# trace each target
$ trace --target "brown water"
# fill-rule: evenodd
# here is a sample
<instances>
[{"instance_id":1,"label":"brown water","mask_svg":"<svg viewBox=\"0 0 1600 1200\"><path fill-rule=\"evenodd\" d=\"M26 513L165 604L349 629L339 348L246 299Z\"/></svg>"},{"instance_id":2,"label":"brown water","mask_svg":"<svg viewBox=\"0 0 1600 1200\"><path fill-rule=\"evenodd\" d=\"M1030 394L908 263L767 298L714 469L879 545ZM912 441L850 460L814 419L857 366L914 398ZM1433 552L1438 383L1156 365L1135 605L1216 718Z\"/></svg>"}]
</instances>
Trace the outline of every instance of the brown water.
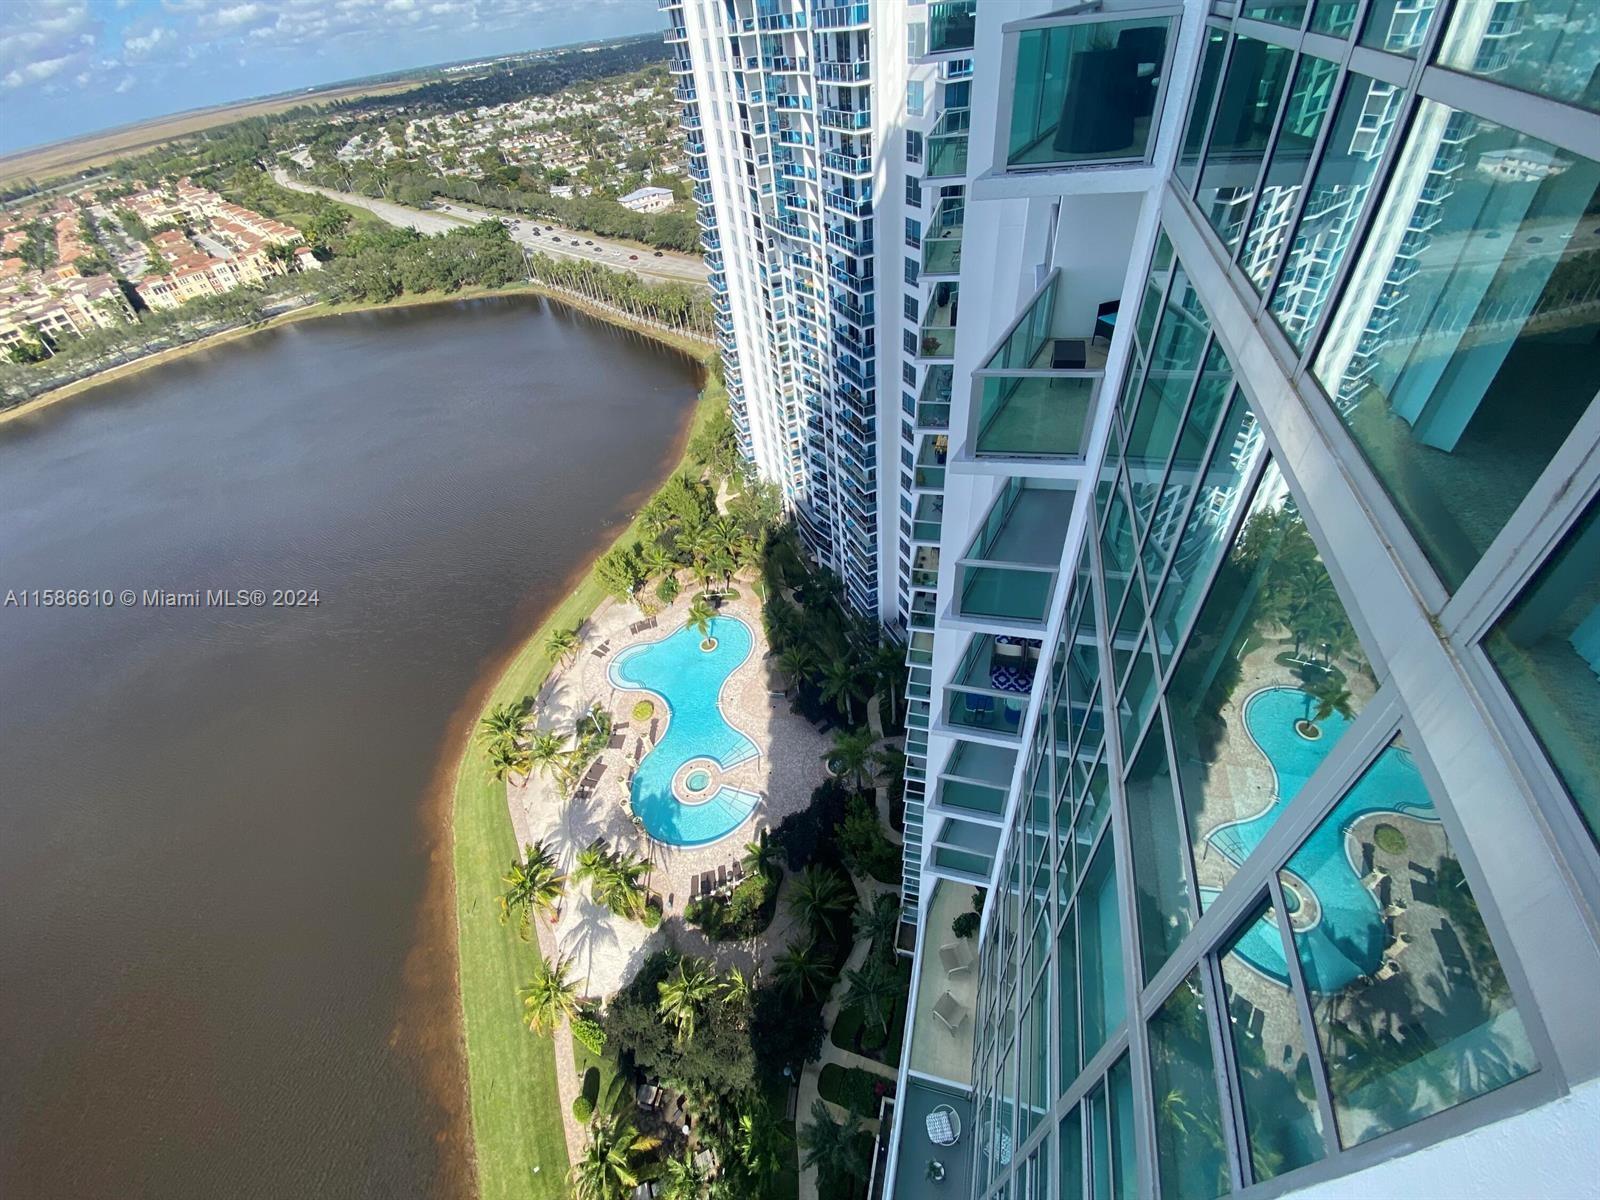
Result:
<instances>
[{"instance_id":1,"label":"brown water","mask_svg":"<svg viewBox=\"0 0 1600 1200\"><path fill-rule=\"evenodd\" d=\"M339 317L270 331L101 388L0 429L0 602L9 589L316 589L317 607L0 609L0 1195L15 1197L394 1197L463 1195L471 1186L456 1015L447 843L434 777L464 735L464 701L570 585L572 575L666 473L692 405L697 369L689 359L539 299L501 299Z\"/></svg>"}]
</instances>

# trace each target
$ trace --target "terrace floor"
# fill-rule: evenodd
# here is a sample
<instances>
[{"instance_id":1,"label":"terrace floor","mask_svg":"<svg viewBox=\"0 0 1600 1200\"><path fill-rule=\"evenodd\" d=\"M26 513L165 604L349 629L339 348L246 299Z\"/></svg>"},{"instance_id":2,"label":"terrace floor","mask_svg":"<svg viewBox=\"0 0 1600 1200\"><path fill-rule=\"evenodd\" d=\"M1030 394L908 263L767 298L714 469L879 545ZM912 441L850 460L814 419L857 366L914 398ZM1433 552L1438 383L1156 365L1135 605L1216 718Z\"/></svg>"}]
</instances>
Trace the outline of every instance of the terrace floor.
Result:
<instances>
[{"instance_id":1,"label":"terrace floor","mask_svg":"<svg viewBox=\"0 0 1600 1200\"><path fill-rule=\"evenodd\" d=\"M940 946L958 941L951 929L954 918L970 910L975 888L940 879L925 918L924 951L914 1013L909 1066L916 1071L961 1083L970 1082L978 976L976 939L965 941L975 961L969 969L948 975L938 953ZM960 1008L954 1031L934 1011L935 1004L947 992Z\"/></svg>"}]
</instances>

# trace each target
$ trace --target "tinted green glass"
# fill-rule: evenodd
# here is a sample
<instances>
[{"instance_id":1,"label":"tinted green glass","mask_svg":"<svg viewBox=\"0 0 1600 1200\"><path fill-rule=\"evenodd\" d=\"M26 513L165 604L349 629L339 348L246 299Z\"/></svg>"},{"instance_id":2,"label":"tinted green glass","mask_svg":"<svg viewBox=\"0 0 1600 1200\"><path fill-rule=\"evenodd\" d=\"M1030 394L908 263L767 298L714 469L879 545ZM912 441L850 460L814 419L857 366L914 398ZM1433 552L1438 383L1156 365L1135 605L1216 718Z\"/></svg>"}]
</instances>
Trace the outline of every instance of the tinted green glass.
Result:
<instances>
[{"instance_id":1,"label":"tinted green glass","mask_svg":"<svg viewBox=\"0 0 1600 1200\"><path fill-rule=\"evenodd\" d=\"M1355 17L1359 4L1353 0L1316 0L1310 27L1313 31L1339 37L1347 37L1354 28Z\"/></svg>"},{"instance_id":2,"label":"tinted green glass","mask_svg":"<svg viewBox=\"0 0 1600 1200\"><path fill-rule=\"evenodd\" d=\"M1468 884L1411 756L1398 739L1385 750L1289 860L1281 878L1286 888L1299 888L1307 903L1291 918L1295 951L1308 990L1341 1140L1346 1145L1366 1141L1498 1088L1538 1068L1511 991Z\"/></svg>"},{"instance_id":3,"label":"tinted green glass","mask_svg":"<svg viewBox=\"0 0 1600 1200\"><path fill-rule=\"evenodd\" d=\"M1458 4L1437 50L1438 63L1456 70L1493 79L1496 83L1600 111L1600 12L1592 0L1519 0L1515 5L1480 2Z\"/></svg>"},{"instance_id":4,"label":"tinted green glass","mask_svg":"<svg viewBox=\"0 0 1600 1200\"><path fill-rule=\"evenodd\" d=\"M1239 244L1274 121L1284 96L1293 53L1288 49L1246 37L1237 38L1226 72L1196 194L1196 203L1230 252Z\"/></svg>"},{"instance_id":5,"label":"tinted green glass","mask_svg":"<svg viewBox=\"0 0 1600 1200\"><path fill-rule=\"evenodd\" d=\"M1140 1193L1134 1126L1135 1119L1130 1058L1126 1054L1113 1065L1108 1075L1111 1110L1112 1147L1114 1157L1113 1200L1134 1200Z\"/></svg>"},{"instance_id":6,"label":"tinted green glass","mask_svg":"<svg viewBox=\"0 0 1600 1200\"><path fill-rule=\"evenodd\" d=\"M1322 1158L1325 1152L1321 1120L1298 1007L1285 973L1274 966L1283 956L1282 938L1273 909L1264 902L1242 925L1218 956L1227 996L1227 1031L1232 1042L1238 1091L1245 1118L1251 1164L1256 1180L1268 1179ZM1258 966L1256 961L1273 957L1271 966Z\"/></svg>"},{"instance_id":7,"label":"tinted green glass","mask_svg":"<svg viewBox=\"0 0 1600 1200\"><path fill-rule=\"evenodd\" d=\"M1448 588L1459 586L1600 390L1600 357L1593 348L1600 331L1600 251L1594 248L1595 211L1600 207L1600 164L1434 102L1419 105L1394 173L1408 185L1390 189L1331 320L1315 365L1315 374Z\"/></svg>"},{"instance_id":8,"label":"tinted green glass","mask_svg":"<svg viewBox=\"0 0 1600 1200\"><path fill-rule=\"evenodd\" d=\"M1545 748L1592 835L1600 842L1600 687L1600 501L1591 501L1586 513L1562 541L1519 598L1490 631L1483 646Z\"/></svg>"},{"instance_id":9,"label":"tinted green glass","mask_svg":"<svg viewBox=\"0 0 1600 1200\"><path fill-rule=\"evenodd\" d=\"M1199 382L1188 412L1147 533L1141 557L1146 579L1152 587L1156 586L1166 565L1168 553L1177 538L1184 508L1197 485L1205 454L1232 386L1232 370L1220 343L1213 341L1208 351Z\"/></svg>"},{"instance_id":10,"label":"tinted green glass","mask_svg":"<svg viewBox=\"0 0 1600 1200\"><path fill-rule=\"evenodd\" d=\"M1187 187L1192 187L1197 173L1211 108L1215 96L1228 37L1225 31L1207 27L1206 41L1197 82L1194 88L1183 141L1175 168L1176 177Z\"/></svg>"},{"instance_id":11,"label":"tinted green glass","mask_svg":"<svg viewBox=\"0 0 1600 1200\"><path fill-rule=\"evenodd\" d=\"M1333 90L1338 73L1337 64L1307 55L1301 58L1282 123L1266 169L1240 257L1240 265L1257 292L1265 288L1281 255L1297 201L1312 164L1312 151L1332 102Z\"/></svg>"},{"instance_id":12,"label":"tinted green glass","mask_svg":"<svg viewBox=\"0 0 1600 1200\"><path fill-rule=\"evenodd\" d=\"M1165 1200L1213 1200L1229 1191L1228 1169L1204 991L1199 971L1193 972L1174 990L1149 1024L1152 1090L1155 1101L1156 1146L1160 1196Z\"/></svg>"},{"instance_id":13,"label":"tinted green glass","mask_svg":"<svg viewBox=\"0 0 1600 1200\"><path fill-rule=\"evenodd\" d=\"M1058 1026L1057 1065L1061 1090L1065 1091L1077 1077L1079 1066L1079 995L1077 969L1075 914L1069 914L1058 933L1056 952Z\"/></svg>"},{"instance_id":14,"label":"tinted green glass","mask_svg":"<svg viewBox=\"0 0 1600 1200\"><path fill-rule=\"evenodd\" d=\"M1167 694L1183 803L1202 896L1224 886L1265 836L1377 689L1369 662L1279 469L1269 462L1175 669Z\"/></svg>"},{"instance_id":15,"label":"tinted green glass","mask_svg":"<svg viewBox=\"0 0 1600 1200\"><path fill-rule=\"evenodd\" d=\"M1170 20L1160 19L1085 22L1023 31L1017 38L1017 57L1007 161L1010 166L1034 166L1087 161L1141 159L1146 156L1163 81Z\"/></svg>"},{"instance_id":16,"label":"tinted green glass","mask_svg":"<svg viewBox=\"0 0 1600 1200\"><path fill-rule=\"evenodd\" d=\"M1351 72L1314 177L1280 277L1271 297L1270 310L1292 342L1301 348L1330 297L1335 275L1348 249L1362 206L1397 122L1403 90Z\"/></svg>"},{"instance_id":17,"label":"tinted green glass","mask_svg":"<svg viewBox=\"0 0 1600 1200\"><path fill-rule=\"evenodd\" d=\"M1083 1141L1080 1109L1076 1107L1069 1111L1059 1127L1059 1191L1061 1200L1083 1200Z\"/></svg>"},{"instance_id":18,"label":"tinted green glass","mask_svg":"<svg viewBox=\"0 0 1600 1200\"><path fill-rule=\"evenodd\" d=\"M1309 0L1246 0L1241 9L1241 16L1297 28L1301 25Z\"/></svg>"},{"instance_id":19,"label":"tinted green glass","mask_svg":"<svg viewBox=\"0 0 1600 1200\"><path fill-rule=\"evenodd\" d=\"M1122 933L1116 897L1115 874L1111 852L1113 842L1109 834L1085 874L1077 899L1082 977L1082 1050L1085 1061L1093 1056L1122 1022L1125 1013L1122 971Z\"/></svg>"},{"instance_id":20,"label":"tinted green glass","mask_svg":"<svg viewBox=\"0 0 1600 1200\"><path fill-rule=\"evenodd\" d=\"M1360 40L1361 44L1392 53L1415 57L1440 6L1433 3L1422 5L1413 0L1372 0Z\"/></svg>"},{"instance_id":21,"label":"tinted green glass","mask_svg":"<svg viewBox=\"0 0 1600 1200\"><path fill-rule=\"evenodd\" d=\"M1184 849L1184 840L1161 720L1153 721L1125 783L1143 976L1148 981L1165 963L1192 926L1189 870Z\"/></svg>"}]
</instances>

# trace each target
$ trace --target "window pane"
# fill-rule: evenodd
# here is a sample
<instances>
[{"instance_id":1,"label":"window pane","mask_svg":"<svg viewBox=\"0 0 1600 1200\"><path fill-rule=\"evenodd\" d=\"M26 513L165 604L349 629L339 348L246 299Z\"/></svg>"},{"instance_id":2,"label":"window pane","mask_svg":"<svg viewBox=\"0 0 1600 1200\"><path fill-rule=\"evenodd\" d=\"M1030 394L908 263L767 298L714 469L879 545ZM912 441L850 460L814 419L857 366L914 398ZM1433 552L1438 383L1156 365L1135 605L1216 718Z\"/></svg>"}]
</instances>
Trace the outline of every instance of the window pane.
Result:
<instances>
[{"instance_id":1,"label":"window pane","mask_svg":"<svg viewBox=\"0 0 1600 1200\"><path fill-rule=\"evenodd\" d=\"M1255 187L1256 180L1285 87L1292 56L1292 51L1247 37L1237 38L1224 82L1195 201L1230 251L1238 245Z\"/></svg>"},{"instance_id":2,"label":"window pane","mask_svg":"<svg viewBox=\"0 0 1600 1200\"><path fill-rule=\"evenodd\" d=\"M1154 587L1166 565L1167 555L1178 535L1178 526L1186 504L1198 481L1200 467L1232 384L1231 366L1219 342L1213 341L1210 348L1167 475L1162 485L1160 498L1153 516L1141 556L1147 580Z\"/></svg>"},{"instance_id":3,"label":"window pane","mask_svg":"<svg viewBox=\"0 0 1600 1200\"><path fill-rule=\"evenodd\" d=\"M1245 0L1241 10L1241 16L1293 27L1300 27L1309 0Z\"/></svg>"},{"instance_id":4,"label":"window pane","mask_svg":"<svg viewBox=\"0 0 1600 1200\"><path fill-rule=\"evenodd\" d=\"M1328 137L1281 276L1273 292L1270 309L1296 348L1303 348L1308 331L1322 314L1380 160L1387 146L1400 109L1402 90L1351 72L1334 125Z\"/></svg>"},{"instance_id":5,"label":"window pane","mask_svg":"<svg viewBox=\"0 0 1600 1200\"><path fill-rule=\"evenodd\" d=\"M1161 721L1153 722L1125 783L1144 979L1148 981L1164 964L1192 926L1189 874Z\"/></svg>"},{"instance_id":6,"label":"window pane","mask_svg":"<svg viewBox=\"0 0 1600 1200\"><path fill-rule=\"evenodd\" d=\"M1164 18L1126 21L1097 21L1023 31L1018 37L1016 69L1007 160L1009 166L1031 166L1095 160L1144 159L1162 84L1170 20Z\"/></svg>"},{"instance_id":7,"label":"window pane","mask_svg":"<svg viewBox=\"0 0 1600 1200\"><path fill-rule=\"evenodd\" d=\"M1206 1012L1207 1005L1199 971L1191 973L1166 1000L1149 1025L1152 1086L1155 1114L1159 1193L1163 1200L1212 1200L1231 1190Z\"/></svg>"},{"instance_id":8,"label":"window pane","mask_svg":"<svg viewBox=\"0 0 1600 1200\"><path fill-rule=\"evenodd\" d=\"M1600 188L1600 165L1434 102L1420 105L1388 193L1316 360L1316 375L1448 587L1459 586L1600 389L1600 355L1592 351L1600 326L1600 281L1592 234Z\"/></svg>"},{"instance_id":9,"label":"window pane","mask_svg":"<svg viewBox=\"0 0 1600 1200\"><path fill-rule=\"evenodd\" d=\"M1458 4L1438 49L1437 61L1444 66L1493 79L1497 83L1600 111L1600 13L1592 0L1519 0L1514 4L1479 1Z\"/></svg>"},{"instance_id":10,"label":"window pane","mask_svg":"<svg viewBox=\"0 0 1600 1200\"><path fill-rule=\"evenodd\" d=\"M1438 6L1434 3L1420 4L1415 0L1372 0L1360 41L1364 45L1393 53L1415 57L1424 39Z\"/></svg>"},{"instance_id":11,"label":"window pane","mask_svg":"<svg viewBox=\"0 0 1600 1200\"><path fill-rule=\"evenodd\" d=\"M1063 1093L1076 1078L1079 1070L1078 1045L1078 1031L1079 1027L1075 914L1069 914L1062 926L1057 938L1057 975L1059 1043L1057 1056L1059 1085Z\"/></svg>"},{"instance_id":12,"label":"window pane","mask_svg":"<svg viewBox=\"0 0 1600 1200\"><path fill-rule=\"evenodd\" d=\"M1076 1107L1069 1111L1059 1127L1059 1172L1061 1200L1083 1200L1083 1145L1080 1109Z\"/></svg>"},{"instance_id":13,"label":"window pane","mask_svg":"<svg viewBox=\"0 0 1600 1200\"><path fill-rule=\"evenodd\" d=\"M1122 1023L1124 1012L1121 929L1116 898L1115 872L1111 852L1113 841L1109 834L1086 873L1077 900L1082 971L1082 1031L1083 1057L1086 1061L1098 1052L1111 1032Z\"/></svg>"},{"instance_id":14,"label":"window pane","mask_svg":"<svg viewBox=\"0 0 1600 1200\"><path fill-rule=\"evenodd\" d=\"M1219 961L1226 991L1228 1025L1255 1180L1269 1179L1322 1158L1326 1147L1298 1006L1289 985L1282 939L1273 909L1264 902L1222 950Z\"/></svg>"},{"instance_id":15,"label":"window pane","mask_svg":"<svg viewBox=\"0 0 1600 1200\"><path fill-rule=\"evenodd\" d=\"M1376 690L1368 662L1281 472L1269 462L1227 556L1219 570L1173 676L1168 695L1182 794L1202 899L1225 884L1259 844Z\"/></svg>"},{"instance_id":16,"label":"window pane","mask_svg":"<svg viewBox=\"0 0 1600 1200\"><path fill-rule=\"evenodd\" d=\"M1159 484L1175 442L1206 343L1210 323L1181 267L1174 278L1172 290L1155 335L1152 359L1135 408L1125 451L1133 503L1139 519L1137 532L1141 535L1151 516Z\"/></svg>"},{"instance_id":17,"label":"window pane","mask_svg":"<svg viewBox=\"0 0 1600 1200\"><path fill-rule=\"evenodd\" d=\"M1164 659L1173 652L1181 632L1202 599L1204 581L1223 552L1228 527L1244 498L1243 485L1263 450L1263 437L1241 392L1236 392L1204 472L1200 475L1198 491L1173 558L1172 565L1155 606L1155 630Z\"/></svg>"},{"instance_id":18,"label":"window pane","mask_svg":"<svg viewBox=\"0 0 1600 1200\"><path fill-rule=\"evenodd\" d=\"M1193 186L1200 159L1202 143L1206 133L1206 125L1216 90L1228 37L1225 31L1207 27L1206 44L1197 82L1194 89L1183 142L1175 169L1176 176L1187 187Z\"/></svg>"},{"instance_id":19,"label":"window pane","mask_svg":"<svg viewBox=\"0 0 1600 1200\"><path fill-rule=\"evenodd\" d=\"M1125 1053L1113 1066L1108 1074L1111 1109L1112 1138L1115 1170L1113 1193L1114 1200L1132 1200L1140 1194L1134 1128L1134 1110L1130 1060Z\"/></svg>"},{"instance_id":20,"label":"window pane","mask_svg":"<svg viewBox=\"0 0 1600 1200\"><path fill-rule=\"evenodd\" d=\"M1471 892L1409 751L1397 740L1386 749L1289 861L1280 881L1299 903L1292 919L1296 954L1309 991L1341 1138L1346 1146L1372 1138L1505 1085L1535 1070L1537 1065L1510 989Z\"/></svg>"},{"instance_id":21,"label":"window pane","mask_svg":"<svg viewBox=\"0 0 1600 1200\"><path fill-rule=\"evenodd\" d=\"M1264 290L1281 253L1293 212L1312 161L1312 150L1332 103L1338 65L1309 55L1301 57L1284 117L1261 187L1260 198L1253 213L1240 260L1244 272L1258 291Z\"/></svg>"},{"instance_id":22,"label":"window pane","mask_svg":"<svg viewBox=\"0 0 1600 1200\"><path fill-rule=\"evenodd\" d=\"M1355 14L1359 6L1356 0L1316 0L1310 27L1313 31L1337 37L1347 37L1354 28Z\"/></svg>"},{"instance_id":23,"label":"window pane","mask_svg":"<svg viewBox=\"0 0 1600 1200\"><path fill-rule=\"evenodd\" d=\"M1592 501L1588 510L1546 562L1518 600L1493 627L1483 645L1541 741L1595 839L1600 842L1600 722L1595 717L1600 708L1600 501Z\"/></svg>"}]
</instances>

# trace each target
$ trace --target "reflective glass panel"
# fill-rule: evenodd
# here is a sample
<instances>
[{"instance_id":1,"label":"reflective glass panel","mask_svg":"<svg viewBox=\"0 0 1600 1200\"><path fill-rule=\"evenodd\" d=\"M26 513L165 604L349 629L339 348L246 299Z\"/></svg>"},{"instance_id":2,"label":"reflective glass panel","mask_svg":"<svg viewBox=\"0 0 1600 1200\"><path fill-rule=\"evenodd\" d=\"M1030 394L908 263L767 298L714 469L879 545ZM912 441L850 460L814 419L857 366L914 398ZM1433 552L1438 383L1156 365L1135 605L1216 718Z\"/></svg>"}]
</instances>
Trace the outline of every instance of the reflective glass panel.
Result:
<instances>
[{"instance_id":1,"label":"reflective glass panel","mask_svg":"<svg viewBox=\"0 0 1600 1200\"><path fill-rule=\"evenodd\" d=\"M1125 788L1128 814L1143 974L1147 981L1159 970L1192 926L1189 873L1162 723L1154 721L1127 777Z\"/></svg>"},{"instance_id":2,"label":"reflective glass panel","mask_svg":"<svg viewBox=\"0 0 1600 1200\"><path fill-rule=\"evenodd\" d=\"M1600 355L1593 351L1600 325L1600 248L1595 244L1600 173L1598 164L1428 100L1417 111L1385 201L1335 312L1316 362L1316 376L1448 587L1459 586L1600 389Z\"/></svg>"},{"instance_id":3,"label":"reflective glass panel","mask_svg":"<svg viewBox=\"0 0 1600 1200\"><path fill-rule=\"evenodd\" d=\"M1469 886L1409 751L1396 738L1295 853L1279 878L1298 906L1291 916L1295 952L1308 990L1342 1143L1348 1145L1368 1140L1505 1085L1538 1068L1509 986Z\"/></svg>"},{"instance_id":4,"label":"reflective glass panel","mask_svg":"<svg viewBox=\"0 0 1600 1200\"><path fill-rule=\"evenodd\" d=\"M1308 5L1308 0L1245 0L1241 7L1241 16L1299 28Z\"/></svg>"},{"instance_id":5,"label":"reflective glass panel","mask_svg":"<svg viewBox=\"0 0 1600 1200\"><path fill-rule=\"evenodd\" d=\"M1268 464L1229 552L1220 567L1169 685L1168 702L1183 800L1202 904L1226 883L1260 843L1377 689L1368 661L1293 497L1275 463Z\"/></svg>"},{"instance_id":6,"label":"reflective glass panel","mask_svg":"<svg viewBox=\"0 0 1600 1200\"><path fill-rule=\"evenodd\" d=\"M1254 193L1258 175L1286 84L1293 53L1287 49L1244 36L1235 41L1223 85L1196 193L1196 203L1230 251L1238 246Z\"/></svg>"},{"instance_id":7,"label":"reflective glass panel","mask_svg":"<svg viewBox=\"0 0 1600 1200\"><path fill-rule=\"evenodd\" d=\"M1270 310L1296 347L1303 347L1308 330L1319 318L1331 294L1334 277L1349 246L1364 201L1395 126L1403 93L1400 89L1351 72L1333 126L1327 138L1283 270L1271 297Z\"/></svg>"},{"instance_id":8,"label":"reflective glass panel","mask_svg":"<svg viewBox=\"0 0 1600 1200\"><path fill-rule=\"evenodd\" d=\"M1212 341L1167 474L1163 482L1141 555L1147 582L1154 587L1165 567L1168 553L1176 540L1185 507L1199 480L1200 468L1232 384L1232 370L1220 343Z\"/></svg>"},{"instance_id":9,"label":"reflective glass panel","mask_svg":"<svg viewBox=\"0 0 1600 1200\"><path fill-rule=\"evenodd\" d=\"M1435 2L1420 3L1416 0L1374 0L1369 7L1360 44L1392 53L1415 57L1419 50L1439 5Z\"/></svg>"},{"instance_id":10,"label":"reflective glass panel","mask_svg":"<svg viewBox=\"0 0 1600 1200\"><path fill-rule=\"evenodd\" d=\"M1263 902L1218 955L1227 996L1227 1031L1232 1043L1238 1091L1244 1114L1250 1159L1256 1180L1268 1179L1320 1159L1325 1151L1321 1118L1298 1005L1289 984L1282 938L1272 906ZM1298 903L1298 893L1284 892L1290 903Z\"/></svg>"},{"instance_id":11,"label":"reflective glass panel","mask_svg":"<svg viewBox=\"0 0 1600 1200\"><path fill-rule=\"evenodd\" d=\"M1080 1109L1076 1107L1069 1111L1059 1127L1059 1179L1061 1200L1083 1200L1083 1145Z\"/></svg>"},{"instance_id":12,"label":"reflective glass panel","mask_svg":"<svg viewBox=\"0 0 1600 1200\"><path fill-rule=\"evenodd\" d=\"M1152 1091L1155 1108L1156 1146L1161 1200L1213 1200L1231 1190L1207 1015L1207 1003L1199 971L1194 971L1175 989L1149 1023Z\"/></svg>"},{"instance_id":13,"label":"reflective glass panel","mask_svg":"<svg viewBox=\"0 0 1600 1200\"><path fill-rule=\"evenodd\" d=\"M1594 837L1600 842L1600 671L1600 500L1595 500L1511 607L1496 623L1483 646L1540 739Z\"/></svg>"},{"instance_id":14,"label":"reflective glass panel","mask_svg":"<svg viewBox=\"0 0 1600 1200\"><path fill-rule=\"evenodd\" d=\"M1078 1046L1079 1024L1075 914L1069 914L1062 925L1057 938L1057 975L1058 1029L1059 1037L1057 1059L1060 1088L1064 1092L1076 1078L1079 1069Z\"/></svg>"},{"instance_id":15,"label":"reflective glass panel","mask_svg":"<svg viewBox=\"0 0 1600 1200\"><path fill-rule=\"evenodd\" d=\"M1207 27L1206 44L1185 128L1184 138L1175 169L1176 176L1188 187L1193 187L1211 108L1215 95L1228 36L1223 30Z\"/></svg>"},{"instance_id":16,"label":"reflective glass panel","mask_svg":"<svg viewBox=\"0 0 1600 1200\"><path fill-rule=\"evenodd\" d=\"M1465 0L1457 5L1438 48L1437 61L1443 66L1491 79L1497 83L1600 111L1600 7L1591 0L1519 0L1515 3Z\"/></svg>"},{"instance_id":17,"label":"reflective glass panel","mask_svg":"<svg viewBox=\"0 0 1600 1200\"><path fill-rule=\"evenodd\" d=\"M1095 160L1144 159L1162 87L1170 20L1160 19L1085 22L1023 31L1018 37L1007 163L1011 166L1034 166Z\"/></svg>"},{"instance_id":18,"label":"reflective glass panel","mask_svg":"<svg viewBox=\"0 0 1600 1200\"><path fill-rule=\"evenodd\" d=\"M1132 1200L1140 1194L1134 1127L1135 1118L1130 1059L1125 1053L1112 1067L1108 1075L1111 1109L1112 1147L1114 1158L1113 1200Z\"/></svg>"},{"instance_id":19,"label":"reflective glass panel","mask_svg":"<svg viewBox=\"0 0 1600 1200\"><path fill-rule=\"evenodd\" d=\"M1338 65L1306 54L1300 59L1280 130L1265 172L1240 257L1240 265L1258 292L1266 286L1284 246L1294 211L1311 165L1313 148L1332 103Z\"/></svg>"},{"instance_id":20,"label":"reflective glass panel","mask_svg":"<svg viewBox=\"0 0 1600 1200\"><path fill-rule=\"evenodd\" d=\"M1086 1062L1098 1051L1112 1031L1121 1024L1124 1014L1124 999L1121 928L1116 897L1115 871L1111 851L1113 839L1108 835L1085 874L1077 899L1082 976L1082 1035L1083 1057Z\"/></svg>"},{"instance_id":21,"label":"reflective glass panel","mask_svg":"<svg viewBox=\"0 0 1600 1200\"><path fill-rule=\"evenodd\" d=\"M1359 4L1354 0L1316 0L1310 28L1314 31L1337 37L1347 37L1354 28L1355 17Z\"/></svg>"}]
</instances>

